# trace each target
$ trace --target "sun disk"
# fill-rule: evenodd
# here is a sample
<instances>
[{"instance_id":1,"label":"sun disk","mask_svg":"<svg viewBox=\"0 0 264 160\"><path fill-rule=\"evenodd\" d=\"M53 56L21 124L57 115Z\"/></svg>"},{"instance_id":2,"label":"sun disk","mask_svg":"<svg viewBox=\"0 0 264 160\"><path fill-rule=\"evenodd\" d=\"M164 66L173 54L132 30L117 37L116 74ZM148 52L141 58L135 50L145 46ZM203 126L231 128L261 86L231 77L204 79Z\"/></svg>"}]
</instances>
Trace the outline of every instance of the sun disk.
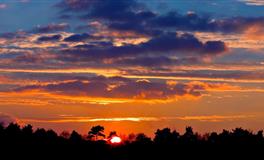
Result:
<instances>
[{"instance_id":1,"label":"sun disk","mask_svg":"<svg viewBox=\"0 0 264 160\"><path fill-rule=\"evenodd\" d=\"M121 141L122 141L120 137L115 136L111 138L110 141L112 144L121 143Z\"/></svg>"}]
</instances>

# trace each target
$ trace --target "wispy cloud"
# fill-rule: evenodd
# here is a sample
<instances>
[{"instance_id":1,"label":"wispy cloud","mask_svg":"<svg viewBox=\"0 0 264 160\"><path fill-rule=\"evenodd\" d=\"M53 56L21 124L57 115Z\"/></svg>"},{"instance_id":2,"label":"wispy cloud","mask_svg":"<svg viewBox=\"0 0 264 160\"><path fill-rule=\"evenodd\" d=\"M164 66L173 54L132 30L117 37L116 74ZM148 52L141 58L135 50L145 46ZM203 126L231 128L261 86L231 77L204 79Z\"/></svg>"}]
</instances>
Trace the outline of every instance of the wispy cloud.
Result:
<instances>
[{"instance_id":1,"label":"wispy cloud","mask_svg":"<svg viewBox=\"0 0 264 160\"><path fill-rule=\"evenodd\" d=\"M59 99L73 99L87 102L91 101L102 103L112 103L131 102L135 101L144 102L150 102L152 103L161 101L162 102L175 101L179 98L192 98L196 99L201 97L209 91L218 91L222 92L229 91L239 91L244 90L239 87L223 83L210 83L194 81L189 82L167 81L163 81L157 82L146 79L130 79L122 77L108 77L98 76L79 80L63 81L60 83L40 84L18 87L10 91L10 93L24 94L29 93L43 93L43 95L52 95L49 97L56 97Z\"/></svg>"},{"instance_id":2,"label":"wispy cloud","mask_svg":"<svg viewBox=\"0 0 264 160\"><path fill-rule=\"evenodd\" d=\"M187 121L194 120L206 122L215 122L228 121L232 121L240 119L244 119L253 118L256 116L252 115L225 115L227 116L219 115L212 115L208 116L188 116L178 117L178 119Z\"/></svg>"},{"instance_id":3,"label":"wispy cloud","mask_svg":"<svg viewBox=\"0 0 264 160\"><path fill-rule=\"evenodd\" d=\"M256 117L253 115L209 115L207 116L186 116L166 117L119 117L99 118L85 117L65 116L61 116L60 118L56 119L20 119L21 122L28 123L32 122L47 123L80 123L99 122L121 122L125 121L136 122L142 122L147 121L145 122L151 121L175 121L173 120L180 121L193 121L212 122L232 121L233 121L241 119L248 119Z\"/></svg>"},{"instance_id":4,"label":"wispy cloud","mask_svg":"<svg viewBox=\"0 0 264 160\"><path fill-rule=\"evenodd\" d=\"M18 122L18 121L14 116L4 113L0 112L0 124L5 126L9 124L10 123L14 122Z\"/></svg>"},{"instance_id":5,"label":"wispy cloud","mask_svg":"<svg viewBox=\"0 0 264 160\"><path fill-rule=\"evenodd\" d=\"M0 9L4 9L7 8L7 4L1 3L0 4Z\"/></svg>"},{"instance_id":6,"label":"wispy cloud","mask_svg":"<svg viewBox=\"0 0 264 160\"><path fill-rule=\"evenodd\" d=\"M240 0L238 1L245 2L245 4L249 5L253 5L260 6L264 5L264 1L262 0Z\"/></svg>"}]
</instances>

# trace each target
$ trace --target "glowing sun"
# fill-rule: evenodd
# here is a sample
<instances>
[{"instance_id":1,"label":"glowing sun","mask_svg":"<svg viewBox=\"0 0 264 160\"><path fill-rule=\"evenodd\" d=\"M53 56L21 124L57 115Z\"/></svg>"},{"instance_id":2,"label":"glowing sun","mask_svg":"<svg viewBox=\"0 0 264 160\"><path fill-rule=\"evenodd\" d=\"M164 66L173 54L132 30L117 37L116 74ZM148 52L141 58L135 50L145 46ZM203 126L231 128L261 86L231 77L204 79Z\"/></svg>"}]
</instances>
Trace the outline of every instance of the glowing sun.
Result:
<instances>
[{"instance_id":1,"label":"glowing sun","mask_svg":"<svg viewBox=\"0 0 264 160\"><path fill-rule=\"evenodd\" d=\"M121 141L122 141L120 137L114 136L110 139L110 141L112 144L121 143Z\"/></svg>"}]
</instances>

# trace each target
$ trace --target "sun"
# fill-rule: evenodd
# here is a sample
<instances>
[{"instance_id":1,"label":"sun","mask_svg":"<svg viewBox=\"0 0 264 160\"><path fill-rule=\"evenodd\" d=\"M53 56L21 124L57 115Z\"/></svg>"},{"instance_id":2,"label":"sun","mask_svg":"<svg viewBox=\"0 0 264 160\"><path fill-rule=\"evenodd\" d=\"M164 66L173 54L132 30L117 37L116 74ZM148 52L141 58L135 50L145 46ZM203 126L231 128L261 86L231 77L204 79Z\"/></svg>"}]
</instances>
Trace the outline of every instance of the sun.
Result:
<instances>
[{"instance_id":1,"label":"sun","mask_svg":"<svg viewBox=\"0 0 264 160\"><path fill-rule=\"evenodd\" d=\"M122 142L120 141L122 141L120 137L116 136L113 136L110 140L110 142L113 144L117 144Z\"/></svg>"}]
</instances>

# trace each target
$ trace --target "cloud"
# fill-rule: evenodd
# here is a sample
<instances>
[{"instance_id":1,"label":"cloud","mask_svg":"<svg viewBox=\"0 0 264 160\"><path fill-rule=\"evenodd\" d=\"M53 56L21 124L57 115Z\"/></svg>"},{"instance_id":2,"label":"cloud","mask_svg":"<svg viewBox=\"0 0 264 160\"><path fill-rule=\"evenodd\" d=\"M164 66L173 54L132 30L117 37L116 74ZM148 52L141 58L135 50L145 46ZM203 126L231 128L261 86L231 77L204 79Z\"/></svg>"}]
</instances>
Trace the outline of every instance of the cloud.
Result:
<instances>
[{"instance_id":1,"label":"cloud","mask_svg":"<svg viewBox=\"0 0 264 160\"><path fill-rule=\"evenodd\" d=\"M129 121L134 122L151 121L158 121L159 119L155 117L122 117L104 118L100 118L84 117L80 117L66 116L68 117L63 117L60 119L22 119L21 121L28 123L36 122L49 123L79 123L96 122L116 122Z\"/></svg>"},{"instance_id":2,"label":"cloud","mask_svg":"<svg viewBox=\"0 0 264 160\"><path fill-rule=\"evenodd\" d=\"M264 1L262 0L237 0L243 2L248 5L262 6L264 5Z\"/></svg>"},{"instance_id":3,"label":"cloud","mask_svg":"<svg viewBox=\"0 0 264 160\"><path fill-rule=\"evenodd\" d=\"M165 76L163 80L159 77L155 79L148 80L143 78L138 78L142 76L133 77L132 79L121 77L105 77L101 76L97 77L91 77L92 75L87 77L79 75L73 76L71 71L68 72L72 74L54 74L57 73L63 73L61 72L53 72L53 74L47 74L44 72L35 75L35 73L14 75L8 80L4 78L2 86L0 83L1 92L0 93L0 100L1 104L22 104L39 105L46 106L44 105L71 104L101 104L105 105L109 104L128 103L148 103L152 104L163 103L168 103L183 99L192 100L196 100L210 93L217 93L221 92L225 93L229 92L236 93L263 93L264 89L255 87L242 87L224 83L220 83L219 80L214 80L218 82L209 82L204 77L205 82L191 81L194 79L183 78L184 81L173 80L169 77ZM26 79L20 77L28 77ZM182 77L178 77L179 80ZM10 85L14 85L11 88Z\"/></svg>"},{"instance_id":4,"label":"cloud","mask_svg":"<svg viewBox=\"0 0 264 160\"><path fill-rule=\"evenodd\" d=\"M263 27L264 23L264 17L242 17L220 18L213 18L209 16L201 16L193 12L189 12L186 14L181 14L175 11L171 11L166 13L161 14L154 12L147 8L144 4L134 0L121 1L117 3L113 0L104 0L106 1L98 0L93 1L87 0L77 0L73 1L69 0L63 0L56 6L63 10L63 13L68 12L81 14L81 17L89 19L99 20L107 25L111 29L121 30L125 31L134 31L138 33L152 35L159 34L166 30L175 29L173 30L188 31L213 32L232 33L240 33L257 24ZM263 2L260 0L242 0L249 4L262 5Z\"/></svg>"},{"instance_id":5,"label":"cloud","mask_svg":"<svg viewBox=\"0 0 264 160\"><path fill-rule=\"evenodd\" d=\"M12 116L8 114L2 113L0 111L0 124L4 125L2 126L7 126L9 124L13 122L16 122L17 121L16 118L15 118Z\"/></svg>"},{"instance_id":6,"label":"cloud","mask_svg":"<svg viewBox=\"0 0 264 160\"><path fill-rule=\"evenodd\" d=\"M169 86L165 83L161 83L151 82L145 80L135 81L130 80L116 77L109 78L101 77L96 77L86 82L84 81L78 81L56 84L52 84L44 86L40 86L36 85L23 87L16 90L16 91L37 90L41 90L52 93L65 95L76 96L98 97L111 98L125 98L130 99L128 98L137 99L166 99L170 97L179 96L189 95L194 96L200 96L201 93L192 89L192 86L188 86L187 84L178 84L174 86Z\"/></svg>"},{"instance_id":7,"label":"cloud","mask_svg":"<svg viewBox=\"0 0 264 160\"><path fill-rule=\"evenodd\" d=\"M152 20L151 20L150 24L153 26L164 28L168 27L184 31L200 31L213 32L234 33L241 33L248 29L250 27L255 25L259 25L264 26L264 17L234 17L222 19L218 19L207 17L202 17L198 15L195 13L189 13L185 15L182 15L176 12L170 12L165 15L162 15Z\"/></svg>"},{"instance_id":8,"label":"cloud","mask_svg":"<svg viewBox=\"0 0 264 160\"><path fill-rule=\"evenodd\" d=\"M247 70L249 71L229 70L230 69L225 70L226 67L223 67L223 69L215 69L217 70L211 69L199 69L195 67L197 66L193 66L188 69L184 69L185 67L168 66L167 68L160 68L162 69L155 68L152 70L147 70L147 71L143 69L141 71L140 69L136 70L131 69L126 72L126 74L123 74L123 77L132 78L144 78L149 79L178 80L199 81L221 82L225 82L246 83L263 83L264 81L263 77L264 75L262 71L253 71Z\"/></svg>"},{"instance_id":9,"label":"cloud","mask_svg":"<svg viewBox=\"0 0 264 160\"><path fill-rule=\"evenodd\" d=\"M97 3L101 0L89 1L91 0L64 0L59 3L55 6L63 9L66 11L79 11L77 12L85 10L91 6L92 4Z\"/></svg>"},{"instance_id":10,"label":"cloud","mask_svg":"<svg viewBox=\"0 0 264 160\"><path fill-rule=\"evenodd\" d=\"M61 39L63 37L61 35L57 34L56 35L48 36L42 36L37 39L37 41L43 42L48 41L57 41Z\"/></svg>"},{"instance_id":11,"label":"cloud","mask_svg":"<svg viewBox=\"0 0 264 160\"><path fill-rule=\"evenodd\" d=\"M190 116L176 117L180 120L183 120L188 121L193 120L205 122L216 122L229 121L233 121L241 119L247 119L256 117L253 115L223 115L225 116L221 115L210 115L208 116ZM170 117L169 119L171 119Z\"/></svg>"},{"instance_id":12,"label":"cloud","mask_svg":"<svg viewBox=\"0 0 264 160\"><path fill-rule=\"evenodd\" d=\"M118 76L135 79L139 78L142 79L165 80L178 80L191 81L222 82L231 83L233 82L238 83L260 84L264 82L264 73L263 71L264 67L260 64L251 65L245 64L212 64L210 63L205 65L194 58L186 59L169 59L162 57L148 58L150 57L143 57L138 59L130 58L118 60L115 62L108 62L105 65L93 63L88 66L86 62L83 66L78 67L66 66L59 68L50 68L36 67L36 64L42 63L46 59L51 59L52 57L43 56L38 59L28 57L26 58L21 57L16 60L19 62L25 59L33 62L34 69L21 67L20 69L13 68L0 68L0 72L18 75L13 79L19 79L22 75L29 75L21 78L34 78L40 81L39 77L46 75L47 79L50 78L61 80L62 76L72 80L82 80L80 77L76 78L76 76L87 77L95 75L103 75L107 77ZM54 76L59 74L60 76Z\"/></svg>"},{"instance_id":13,"label":"cloud","mask_svg":"<svg viewBox=\"0 0 264 160\"><path fill-rule=\"evenodd\" d=\"M138 1L134 0L119 1L118 3L112 0L98 0L94 1L86 0L78 0L72 1L68 0L64 0L56 5L64 12L61 13L65 14L65 12L76 13L81 14L81 19L90 19L106 21L110 30L111 29L127 31L135 31L138 33L146 34L150 34L150 35L159 33L160 31L150 29L146 29L146 27L143 23L150 19L155 18L156 14L148 9L143 3L139 3Z\"/></svg>"},{"instance_id":14,"label":"cloud","mask_svg":"<svg viewBox=\"0 0 264 160\"><path fill-rule=\"evenodd\" d=\"M65 38L64 41L69 42L77 42L84 41L92 37L91 35L84 33L82 34L75 34Z\"/></svg>"},{"instance_id":15,"label":"cloud","mask_svg":"<svg viewBox=\"0 0 264 160\"><path fill-rule=\"evenodd\" d=\"M64 10L64 11L79 12L85 12L82 18L95 18L111 20L118 21L127 21L128 18L132 21L139 21L140 19L144 19L150 17L152 17L155 13L142 11L143 12L138 12L134 11L137 10L145 8L144 5L134 0L118 1L118 3L112 0L96 0L92 1L88 0L64 0L57 4L56 6Z\"/></svg>"},{"instance_id":16,"label":"cloud","mask_svg":"<svg viewBox=\"0 0 264 160\"><path fill-rule=\"evenodd\" d=\"M0 34L0 38L10 39L21 38L25 38L27 35L27 33L23 31L18 31L16 32L10 32L2 33Z\"/></svg>"},{"instance_id":17,"label":"cloud","mask_svg":"<svg viewBox=\"0 0 264 160\"><path fill-rule=\"evenodd\" d=\"M195 32L195 34L193 34L204 42L206 41L219 40L223 41L229 48L237 49L238 48L249 49L252 51L264 48L264 28L257 25L249 28L241 34L228 34L228 36L225 34L220 33L216 33L210 32L212 33L204 32Z\"/></svg>"},{"instance_id":18,"label":"cloud","mask_svg":"<svg viewBox=\"0 0 264 160\"><path fill-rule=\"evenodd\" d=\"M248 119L256 117L253 115L200 115L197 116L185 116L165 117L94 117L88 117L68 116L60 116L60 118L48 119L21 119L22 122L27 123L37 122L44 123L79 123L100 122L124 122L122 121L128 122L126 121L135 122L146 122L151 121L149 122L164 121L180 121L178 120L185 121L193 121L212 122L233 121L243 119Z\"/></svg>"},{"instance_id":19,"label":"cloud","mask_svg":"<svg viewBox=\"0 0 264 160\"><path fill-rule=\"evenodd\" d=\"M31 85L17 88L13 91L18 92L37 91L50 93L56 95L63 95L75 97L104 98L114 99L147 100L145 101L152 100L175 100L179 97L193 97L193 98L202 96L205 91L212 90L219 90L238 89L235 87L233 87L226 84L208 84L200 82L179 83L175 81L163 82L152 82L148 80L144 79L134 80L129 79L120 77L108 77L98 76L100 77L95 77L84 80L78 80L58 83L43 85Z\"/></svg>"},{"instance_id":20,"label":"cloud","mask_svg":"<svg viewBox=\"0 0 264 160\"><path fill-rule=\"evenodd\" d=\"M135 45L112 46L108 47L98 48L74 48L62 50L60 55L58 55L59 59L67 61L67 60L74 61L89 61L106 59L128 57L143 56L150 55L154 56L167 55L182 55L189 56L194 55L199 57L206 56L214 56L222 53L227 51L227 47L224 42L218 41L208 41L203 43L197 39L197 38L190 34L184 34L180 35L172 32L153 38L146 42Z\"/></svg>"},{"instance_id":21,"label":"cloud","mask_svg":"<svg viewBox=\"0 0 264 160\"><path fill-rule=\"evenodd\" d=\"M27 3L31 1L32 0L19 0L19 2L23 3Z\"/></svg>"},{"instance_id":22,"label":"cloud","mask_svg":"<svg viewBox=\"0 0 264 160\"><path fill-rule=\"evenodd\" d=\"M191 64L196 64L200 62L200 59L195 57L179 58L172 58L164 56L150 57L149 57L145 56L147 57L143 57L125 58L113 59L107 62L110 64L114 64L120 66L128 66L126 67L132 66L136 66L151 67L155 67L158 65L159 67L176 65Z\"/></svg>"},{"instance_id":23,"label":"cloud","mask_svg":"<svg viewBox=\"0 0 264 160\"><path fill-rule=\"evenodd\" d=\"M0 9L4 9L7 8L7 4L1 3L0 4Z\"/></svg>"},{"instance_id":24,"label":"cloud","mask_svg":"<svg viewBox=\"0 0 264 160\"><path fill-rule=\"evenodd\" d=\"M48 33L62 31L66 30L70 28L70 25L66 23L61 23L57 24L54 23L50 24L46 26L40 26L40 25L36 27L32 30L35 33Z\"/></svg>"}]
</instances>

